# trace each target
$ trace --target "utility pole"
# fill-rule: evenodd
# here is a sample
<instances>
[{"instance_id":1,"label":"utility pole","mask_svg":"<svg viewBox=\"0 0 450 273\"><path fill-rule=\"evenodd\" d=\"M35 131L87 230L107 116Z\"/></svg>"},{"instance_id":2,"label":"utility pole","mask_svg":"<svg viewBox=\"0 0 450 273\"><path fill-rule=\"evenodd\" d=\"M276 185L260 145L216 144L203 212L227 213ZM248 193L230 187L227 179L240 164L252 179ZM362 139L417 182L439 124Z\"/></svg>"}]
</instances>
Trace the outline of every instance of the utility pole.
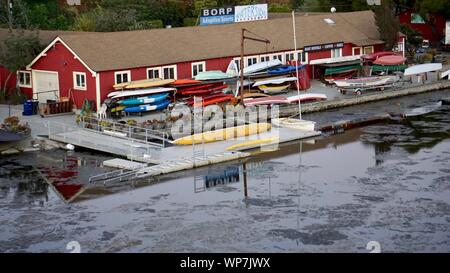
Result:
<instances>
[{"instance_id":1,"label":"utility pole","mask_svg":"<svg viewBox=\"0 0 450 273\"><path fill-rule=\"evenodd\" d=\"M9 27L9 31L12 32L12 11L13 5L11 0L7 0L8 20Z\"/></svg>"}]
</instances>

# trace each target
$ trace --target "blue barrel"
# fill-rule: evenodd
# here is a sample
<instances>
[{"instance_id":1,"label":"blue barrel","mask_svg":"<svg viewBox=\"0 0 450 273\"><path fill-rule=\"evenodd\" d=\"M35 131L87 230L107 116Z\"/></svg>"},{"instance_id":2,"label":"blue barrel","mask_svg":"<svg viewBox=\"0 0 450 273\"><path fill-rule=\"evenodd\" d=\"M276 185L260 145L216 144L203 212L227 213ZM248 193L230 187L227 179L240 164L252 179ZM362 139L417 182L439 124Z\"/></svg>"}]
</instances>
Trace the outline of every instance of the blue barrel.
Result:
<instances>
[{"instance_id":1,"label":"blue barrel","mask_svg":"<svg viewBox=\"0 0 450 273\"><path fill-rule=\"evenodd\" d=\"M23 107L23 113L21 113L25 116L33 115L33 102L32 100L28 100L24 102Z\"/></svg>"}]
</instances>

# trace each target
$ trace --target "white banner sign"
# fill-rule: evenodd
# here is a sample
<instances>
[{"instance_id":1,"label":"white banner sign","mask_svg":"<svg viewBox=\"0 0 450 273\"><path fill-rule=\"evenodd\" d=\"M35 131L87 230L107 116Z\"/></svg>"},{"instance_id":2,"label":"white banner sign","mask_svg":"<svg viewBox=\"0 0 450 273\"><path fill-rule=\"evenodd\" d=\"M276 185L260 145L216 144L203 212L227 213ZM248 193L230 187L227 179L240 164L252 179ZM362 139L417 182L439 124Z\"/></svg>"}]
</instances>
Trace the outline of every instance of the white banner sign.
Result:
<instances>
[{"instance_id":1,"label":"white banner sign","mask_svg":"<svg viewBox=\"0 0 450 273\"><path fill-rule=\"evenodd\" d=\"M259 4L255 5L235 6L235 22L243 22L250 21L263 20L267 20L268 18L268 4Z\"/></svg>"}]
</instances>

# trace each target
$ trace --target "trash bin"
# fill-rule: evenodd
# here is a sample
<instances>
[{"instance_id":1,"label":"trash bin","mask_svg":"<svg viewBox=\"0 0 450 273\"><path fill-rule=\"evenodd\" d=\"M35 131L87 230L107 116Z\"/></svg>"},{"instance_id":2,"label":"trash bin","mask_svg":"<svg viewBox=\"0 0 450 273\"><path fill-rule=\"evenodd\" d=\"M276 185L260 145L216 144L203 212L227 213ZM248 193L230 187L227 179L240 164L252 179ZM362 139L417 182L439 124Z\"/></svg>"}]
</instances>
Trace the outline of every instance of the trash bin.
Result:
<instances>
[{"instance_id":1,"label":"trash bin","mask_svg":"<svg viewBox=\"0 0 450 273\"><path fill-rule=\"evenodd\" d=\"M32 100L33 110L33 115L37 115L39 110L39 101L37 100Z\"/></svg>"},{"instance_id":2,"label":"trash bin","mask_svg":"<svg viewBox=\"0 0 450 273\"><path fill-rule=\"evenodd\" d=\"M25 116L33 115L33 102L32 100L28 100L24 102L23 107L23 113L21 113Z\"/></svg>"}]
</instances>

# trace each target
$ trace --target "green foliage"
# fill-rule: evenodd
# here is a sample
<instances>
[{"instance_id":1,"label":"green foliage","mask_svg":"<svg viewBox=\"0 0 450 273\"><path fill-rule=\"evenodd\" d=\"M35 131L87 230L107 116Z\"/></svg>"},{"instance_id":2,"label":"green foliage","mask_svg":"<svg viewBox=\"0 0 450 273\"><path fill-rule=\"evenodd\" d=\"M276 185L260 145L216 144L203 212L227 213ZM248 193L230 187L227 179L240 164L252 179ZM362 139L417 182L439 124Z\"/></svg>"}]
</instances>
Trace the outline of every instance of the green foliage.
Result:
<instances>
[{"instance_id":1,"label":"green foliage","mask_svg":"<svg viewBox=\"0 0 450 273\"><path fill-rule=\"evenodd\" d=\"M26 95L21 92L19 88L15 88L15 89L7 91L3 90L0 90L0 103L3 104L8 103L14 105L21 104L27 99Z\"/></svg>"},{"instance_id":2,"label":"green foliage","mask_svg":"<svg viewBox=\"0 0 450 273\"><path fill-rule=\"evenodd\" d=\"M395 15L394 16L393 0L383 0L382 5L378 6L374 6L373 8L375 15L376 24L379 30L380 34L380 38L386 42L385 47L386 50L391 50L397 42L398 35L399 29L399 23Z\"/></svg>"},{"instance_id":3,"label":"green foliage","mask_svg":"<svg viewBox=\"0 0 450 273\"><path fill-rule=\"evenodd\" d=\"M417 46L419 46L422 42L422 38L421 34L417 31L404 24L400 24L400 31L407 36L407 42L412 45Z\"/></svg>"},{"instance_id":4,"label":"green foliage","mask_svg":"<svg viewBox=\"0 0 450 273\"><path fill-rule=\"evenodd\" d=\"M415 0L417 1L411 1L416 3L414 7L421 15L425 20L429 20L429 14L432 13L439 13L443 14L446 18L450 18L450 1L448 0Z\"/></svg>"},{"instance_id":5,"label":"green foliage","mask_svg":"<svg viewBox=\"0 0 450 273\"><path fill-rule=\"evenodd\" d=\"M61 9L57 0L45 1L14 0L13 11L14 25L18 27L27 28L52 29L57 29L66 30L70 28L77 14L73 8ZM1 16L0 20L2 20Z\"/></svg>"},{"instance_id":6,"label":"green foliage","mask_svg":"<svg viewBox=\"0 0 450 273\"><path fill-rule=\"evenodd\" d=\"M218 7L219 5L218 1L214 0L194 0L194 7L193 5L194 11L194 15L196 16L200 16L201 9L205 8L209 8Z\"/></svg>"},{"instance_id":7,"label":"green foliage","mask_svg":"<svg viewBox=\"0 0 450 273\"><path fill-rule=\"evenodd\" d=\"M183 26L195 26L197 24L197 20L199 19L195 18L184 18L183 22Z\"/></svg>"},{"instance_id":8,"label":"green foliage","mask_svg":"<svg viewBox=\"0 0 450 273\"><path fill-rule=\"evenodd\" d=\"M38 36L37 32L28 32L26 33L22 30L17 30L9 35L0 46L0 63L6 68L13 73L29 64L33 60L35 56L39 54L43 47L41 45Z\"/></svg>"},{"instance_id":9,"label":"green foliage","mask_svg":"<svg viewBox=\"0 0 450 273\"><path fill-rule=\"evenodd\" d=\"M292 10L290 6L283 4L274 3L269 5L269 12L290 12Z\"/></svg>"},{"instance_id":10,"label":"green foliage","mask_svg":"<svg viewBox=\"0 0 450 273\"><path fill-rule=\"evenodd\" d=\"M301 11L310 12L329 12L332 5L330 1L328 0L304 0L304 2L301 8Z\"/></svg>"}]
</instances>

